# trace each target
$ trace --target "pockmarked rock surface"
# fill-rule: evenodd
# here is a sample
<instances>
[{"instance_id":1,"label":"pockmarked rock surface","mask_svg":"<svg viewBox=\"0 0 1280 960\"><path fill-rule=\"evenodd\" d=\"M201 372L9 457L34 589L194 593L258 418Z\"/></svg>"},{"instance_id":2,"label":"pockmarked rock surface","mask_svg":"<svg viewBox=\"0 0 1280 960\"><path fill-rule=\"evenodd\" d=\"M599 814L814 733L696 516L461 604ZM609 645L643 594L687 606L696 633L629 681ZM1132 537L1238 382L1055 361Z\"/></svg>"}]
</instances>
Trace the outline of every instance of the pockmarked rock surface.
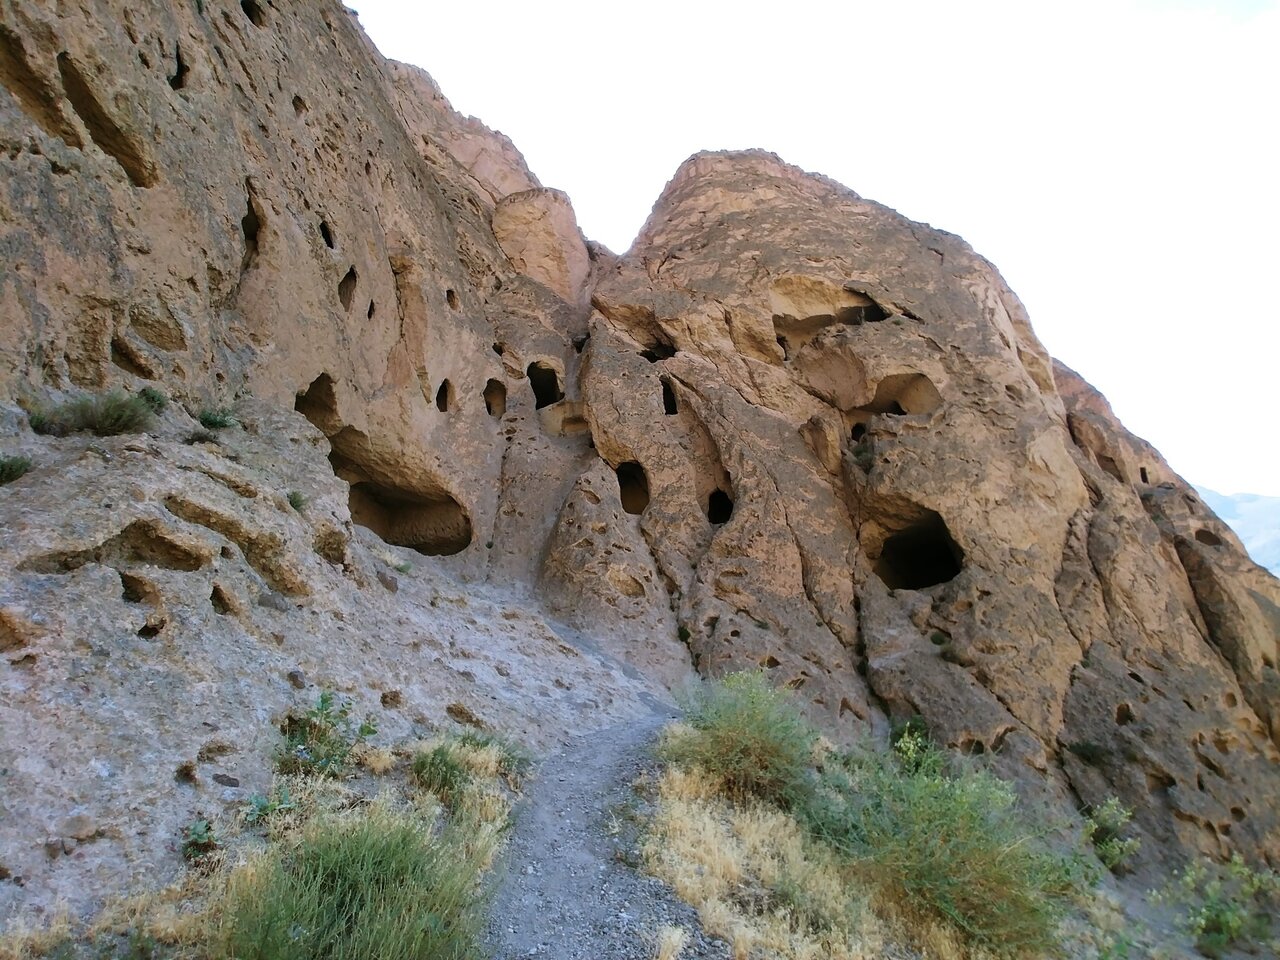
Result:
<instances>
[{"instance_id":1,"label":"pockmarked rock surface","mask_svg":"<svg viewBox=\"0 0 1280 960\"><path fill-rule=\"evenodd\" d=\"M620 257L581 236L567 196L540 184L507 139L455 113L426 73L382 59L340 4L70 0L57 5L1 2L0 19L0 455L30 457L32 470L0 490L0 914L66 902L84 915L112 896L180 874L179 830L196 816L228 816L269 781L280 721L328 687L377 715L387 741L466 722L505 731L539 749L649 713L690 677L758 667L792 688L832 737L882 736L892 722L919 714L940 743L977 756L1065 814L1114 794L1137 812L1146 869L1164 869L1195 853L1280 860L1280 587L1157 452L1127 432L1089 385L1047 356L1015 294L964 242L761 152L698 154L676 171L632 249ZM91 392L154 387L171 402L148 433L102 438L37 436L26 412ZM197 415L227 407L239 423L202 438Z\"/></svg>"}]
</instances>

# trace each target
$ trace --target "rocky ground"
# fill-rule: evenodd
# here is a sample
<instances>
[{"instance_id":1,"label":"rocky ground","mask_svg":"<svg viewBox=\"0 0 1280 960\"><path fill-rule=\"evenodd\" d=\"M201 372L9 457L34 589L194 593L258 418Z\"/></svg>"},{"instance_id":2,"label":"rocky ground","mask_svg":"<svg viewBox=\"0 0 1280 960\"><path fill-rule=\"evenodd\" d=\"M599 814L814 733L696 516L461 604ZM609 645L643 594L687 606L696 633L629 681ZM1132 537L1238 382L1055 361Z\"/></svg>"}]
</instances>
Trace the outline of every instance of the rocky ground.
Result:
<instances>
[{"instance_id":1,"label":"rocky ground","mask_svg":"<svg viewBox=\"0 0 1280 960\"><path fill-rule=\"evenodd\" d=\"M688 958L729 958L725 942L703 935L694 910L676 899L669 887L635 870L637 831L635 781L654 766L650 752L656 733L673 714L658 713L584 735L538 765L535 781L515 812L516 826L498 870L502 876L486 941L496 960L543 957L553 960L650 960L655 954L656 933L664 926L681 926L691 935L681 956Z\"/></svg>"}]
</instances>

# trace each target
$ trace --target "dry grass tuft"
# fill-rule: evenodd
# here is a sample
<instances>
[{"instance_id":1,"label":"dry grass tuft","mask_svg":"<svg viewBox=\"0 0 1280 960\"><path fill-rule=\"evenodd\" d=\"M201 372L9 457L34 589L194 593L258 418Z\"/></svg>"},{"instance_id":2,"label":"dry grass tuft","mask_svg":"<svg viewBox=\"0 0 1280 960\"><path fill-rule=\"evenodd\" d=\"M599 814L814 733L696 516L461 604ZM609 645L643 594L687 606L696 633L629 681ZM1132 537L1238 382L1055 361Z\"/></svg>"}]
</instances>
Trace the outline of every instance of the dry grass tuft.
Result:
<instances>
[{"instance_id":1,"label":"dry grass tuft","mask_svg":"<svg viewBox=\"0 0 1280 960\"><path fill-rule=\"evenodd\" d=\"M69 912L64 905L59 907L50 918L32 919L20 916L12 919L0 934L0 960L34 960L67 943L72 937L72 926Z\"/></svg>"},{"instance_id":2,"label":"dry grass tuft","mask_svg":"<svg viewBox=\"0 0 1280 960\"><path fill-rule=\"evenodd\" d=\"M397 761L395 753L390 749L383 747L374 747L367 744L361 743L352 752L357 764L375 776L383 776L395 768Z\"/></svg>"},{"instance_id":3,"label":"dry grass tuft","mask_svg":"<svg viewBox=\"0 0 1280 960\"><path fill-rule=\"evenodd\" d=\"M719 780L696 769L670 768L659 783L656 813L641 854L652 873L671 885L679 897L698 909L704 928L731 943L735 958L746 958L757 952L790 960L870 960L881 956L886 932L867 908L865 894L826 852L807 840L801 827L789 814L758 804L735 805L718 796Z\"/></svg>"},{"instance_id":4,"label":"dry grass tuft","mask_svg":"<svg viewBox=\"0 0 1280 960\"><path fill-rule=\"evenodd\" d=\"M656 942L655 960L678 960L688 940L688 933L684 928L665 924L658 932Z\"/></svg>"}]
</instances>

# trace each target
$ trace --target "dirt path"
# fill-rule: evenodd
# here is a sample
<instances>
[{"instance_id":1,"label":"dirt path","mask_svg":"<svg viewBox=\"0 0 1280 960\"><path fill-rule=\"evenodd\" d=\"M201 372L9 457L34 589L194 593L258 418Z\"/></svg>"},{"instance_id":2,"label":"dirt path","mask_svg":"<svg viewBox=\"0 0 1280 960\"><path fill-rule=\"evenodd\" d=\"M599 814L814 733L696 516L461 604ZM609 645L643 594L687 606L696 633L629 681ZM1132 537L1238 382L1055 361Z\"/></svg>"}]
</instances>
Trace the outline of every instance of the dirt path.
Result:
<instances>
[{"instance_id":1,"label":"dirt path","mask_svg":"<svg viewBox=\"0 0 1280 960\"><path fill-rule=\"evenodd\" d=\"M728 958L727 944L703 936L693 910L676 899L666 886L626 865L635 830L625 829L626 808L634 796L631 785L640 772L652 764L647 748L671 715L655 715L585 735L541 763L523 801L515 811L516 827L506 849L486 940L494 960L541 957L557 960L652 960L655 931L664 924L680 925L692 934L681 958Z\"/></svg>"}]
</instances>

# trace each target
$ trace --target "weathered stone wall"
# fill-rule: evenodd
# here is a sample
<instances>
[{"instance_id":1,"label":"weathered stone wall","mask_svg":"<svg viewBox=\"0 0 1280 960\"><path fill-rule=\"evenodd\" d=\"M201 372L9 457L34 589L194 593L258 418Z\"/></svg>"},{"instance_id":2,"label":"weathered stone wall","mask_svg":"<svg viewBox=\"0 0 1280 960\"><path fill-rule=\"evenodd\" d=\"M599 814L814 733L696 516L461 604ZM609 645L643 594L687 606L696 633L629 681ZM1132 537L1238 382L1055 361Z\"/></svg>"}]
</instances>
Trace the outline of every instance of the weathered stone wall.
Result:
<instances>
[{"instance_id":1,"label":"weathered stone wall","mask_svg":"<svg viewBox=\"0 0 1280 960\"><path fill-rule=\"evenodd\" d=\"M327 685L382 713L386 736L413 734L467 715L544 744L563 732L634 714L690 676L758 666L792 688L833 735L849 739L919 713L940 742L987 759L1026 790L1067 808L1117 795L1137 810L1150 863L1196 850L1280 857L1277 646L1280 589L1151 448L1128 434L1092 389L1048 358L1015 295L967 244L760 152L697 155L677 171L631 251L620 258L581 237L565 194L541 187L508 140L456 114L422 71L382 60L339 5L224 1L0 3L0 453L30 455L35 470L0 490L0 787L0 910L69 896L83 910L98 896L178 870L172 837L196 813L226 813L266 782L279 719ZM151 434L121 438L36 437L23 410L88 391L153 385L173 399ZM193 438L195 413L227 405L243 422L214 443Z\"/></svg>"}]
</instances>

